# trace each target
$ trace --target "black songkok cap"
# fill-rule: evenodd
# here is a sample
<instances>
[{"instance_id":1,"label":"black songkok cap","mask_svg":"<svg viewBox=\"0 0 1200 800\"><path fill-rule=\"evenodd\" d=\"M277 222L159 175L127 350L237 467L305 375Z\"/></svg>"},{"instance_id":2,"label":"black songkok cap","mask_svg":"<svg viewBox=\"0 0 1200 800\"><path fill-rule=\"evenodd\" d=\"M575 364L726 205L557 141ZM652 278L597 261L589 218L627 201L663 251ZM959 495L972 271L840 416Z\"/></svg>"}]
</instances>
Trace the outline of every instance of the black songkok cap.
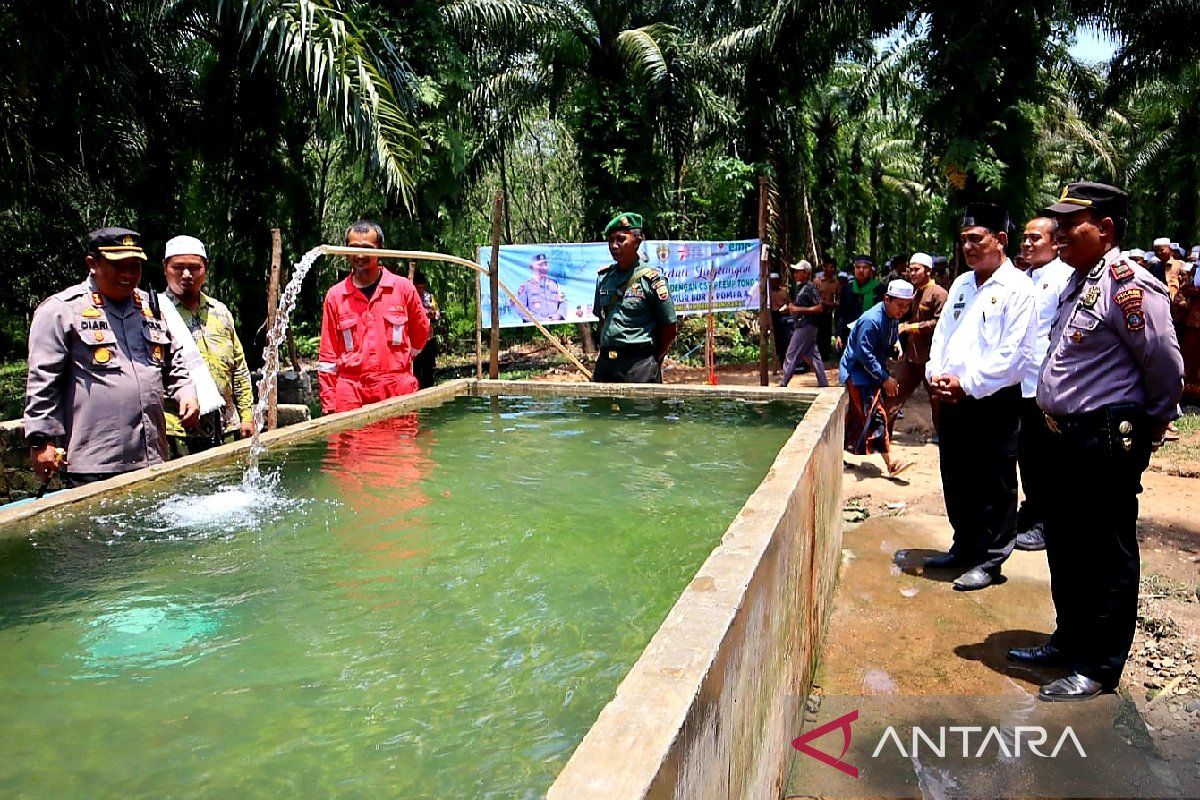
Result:
<instances>
[{"instance_id":1,"label":"black songkok cap","mask_svg":"<svg viewBox=\"0 0 1200 800\"><path fill-rule=\"evenodd\" d=\"M998 205L989 203L969 203L965 208L961 225L962 228L975 227L984 227L994 233L1004 232L1008 234L1011 223L1007 211Z\"/></svg>"}]
</instances>

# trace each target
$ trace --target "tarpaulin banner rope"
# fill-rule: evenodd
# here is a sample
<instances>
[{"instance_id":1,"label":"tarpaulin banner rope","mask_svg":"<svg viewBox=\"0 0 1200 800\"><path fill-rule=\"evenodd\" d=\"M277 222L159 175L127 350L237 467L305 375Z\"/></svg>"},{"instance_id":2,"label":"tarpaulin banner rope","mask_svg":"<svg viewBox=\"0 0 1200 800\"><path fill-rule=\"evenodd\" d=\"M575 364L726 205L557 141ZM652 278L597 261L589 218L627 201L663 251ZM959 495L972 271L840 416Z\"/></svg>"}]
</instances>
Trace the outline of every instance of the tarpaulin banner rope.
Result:
<instances>
[{"instance_id":1,"label":"tarpaulin banner rope","mask_svg":"<svg viewBox=\"0 0 1200 800\"><path fill-rule=\"evenodd\" d=\"M527 312L507 298L501 298L500 327L531 326L534 320L544 325L597 321L592 308L598 271L613 262L605 242L588 243L502 245L499 249L499 272L501 283L518 287L516 295ZM705 314L711 309L715 312L756 311L759 307L759 239L720 242L652 240L643 241L641 255L646 264L659 270L667 279L677 312L681 315ZM480 247L477 262L485 266L491 262L491 247ZM489 297L482 297L484 319L491 314Z\"/></svg>"}]
</instances>

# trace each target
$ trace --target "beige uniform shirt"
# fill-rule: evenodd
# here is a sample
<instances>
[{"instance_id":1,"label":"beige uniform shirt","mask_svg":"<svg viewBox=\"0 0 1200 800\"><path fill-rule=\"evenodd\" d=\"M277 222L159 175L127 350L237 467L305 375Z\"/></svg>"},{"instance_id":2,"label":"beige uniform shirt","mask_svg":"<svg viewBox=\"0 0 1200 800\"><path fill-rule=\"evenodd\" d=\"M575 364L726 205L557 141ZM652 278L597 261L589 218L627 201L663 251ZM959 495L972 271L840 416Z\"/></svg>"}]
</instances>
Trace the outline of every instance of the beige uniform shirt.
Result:
<instances>
[{"instance_id":1,"label":"beige uniform shirt","mask_svg":"<svg viewBox=\"0 0 1200 800\"><path fill-rule=\"evenodd\" d=\"M139 290L123 304L101 296L91 278L46 299L36 310L30 329L26 405L24 420L26 435L41 434L67 450L67 471L74 473L120 473L163 462L167 456L163 405L164 395L179 400L196 397L177 345L172 340L164 323L150 316L147 294Z\"/></svg>"}]
</instances>

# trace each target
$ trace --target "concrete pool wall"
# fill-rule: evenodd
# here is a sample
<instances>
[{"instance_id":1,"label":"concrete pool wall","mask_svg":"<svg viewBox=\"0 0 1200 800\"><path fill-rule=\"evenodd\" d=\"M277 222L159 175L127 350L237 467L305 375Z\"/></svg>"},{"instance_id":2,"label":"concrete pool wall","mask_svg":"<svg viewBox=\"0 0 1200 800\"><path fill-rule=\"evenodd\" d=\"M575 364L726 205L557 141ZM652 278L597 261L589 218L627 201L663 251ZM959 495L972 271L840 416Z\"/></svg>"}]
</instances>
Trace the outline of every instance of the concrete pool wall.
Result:
<instances>
[{"instance_id":1,"label":"concrete pool wall","mask_svg":"<svg viewBox=\"0 0 1200 800\"><path fill-rule=\"evenodd\" d=\"M804 391L754 387L648 386L461 380L359 410L325 417L266 434L264 442L273 447L358 426L465 395L737 398L753 401L783 400L809 405L763 481L748 500L592 726L547 794L552 800L662 798L765 798L782 796L803 701L814 673L841 552L841 452L845 401L841 388ZM30 526L14 524L56 508L84 514L90 505L138 484L180 480L197 466L209 466L241 458L249 442L238 442L200 454L0 510L0 537L27 535Z\"/></svg>"}]
</instances>

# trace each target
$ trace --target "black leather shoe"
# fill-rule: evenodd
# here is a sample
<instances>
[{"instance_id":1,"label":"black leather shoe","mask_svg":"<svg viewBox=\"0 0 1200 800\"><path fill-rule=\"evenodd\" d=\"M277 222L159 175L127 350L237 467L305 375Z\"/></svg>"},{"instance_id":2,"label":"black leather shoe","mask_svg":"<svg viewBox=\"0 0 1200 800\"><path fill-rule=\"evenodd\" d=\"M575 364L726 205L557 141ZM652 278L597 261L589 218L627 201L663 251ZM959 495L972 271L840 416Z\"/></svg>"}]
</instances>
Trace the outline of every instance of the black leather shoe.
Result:
<instances>
[{"instance_id":1,"label":"black leather shoe","mask_svg":"<svg viewBox=\"0 0 1200 800\"><path fill-rule=\"evenodd\" d=\"M1043 531L1041 524L1036 524L1029 529L1017 535L1015 541L1015 548L1027 551L1039 551L1045 549L1045 541Z\"/></svg>"},{"instance_id":2,"label":"black leather shoe","mask_svg":"<svg viewBox=\"0 0 1200 800\"><path fill-rule=\"evenodd\" d=\"M933 556L928 556L923 559L923 566L936 569L962 567L968 564L952 553L946 553Z\"/></svg>"},{"instance_id":3,"label":"black leather shoe","mask_svg":"<svg viewBox=\"0 0 1200 800\"><path fill-rule=\"evenodd\" d=\"M1050 643L1046 643L1040 646L1024 648L1012 648L1007 651L1007 656L1010 660L1031 665L1053 667L1061 667L1070 666L1071 661L1067 654Z\"/></svg>"},{"instance_id":4,"label":"black leather shoe","mask_svg":"<svg viewBox=\"0 0 1200 800\"><path fill-rule=\"evenodd\" d=\"M980 567L975 567L962 574L953 583L954 589L960 591L970 591L982 589L990 585L994 582L996 575Z\"/></svg>"},{"instance_id":5,"label":"black leather shoe","mask_svg":"<svg viewBox=\"0 0 1200 800\"><path fill-rule=\"evenodd\" d=\"M1075 673L1056 680L1048 684L1041 686L1038 692L1038 700L1050 702L1060 702L1081 701L1091 699L1105 692L1105 688L1099 682L1079 673Z\"/></svg>"}]
</instances>

